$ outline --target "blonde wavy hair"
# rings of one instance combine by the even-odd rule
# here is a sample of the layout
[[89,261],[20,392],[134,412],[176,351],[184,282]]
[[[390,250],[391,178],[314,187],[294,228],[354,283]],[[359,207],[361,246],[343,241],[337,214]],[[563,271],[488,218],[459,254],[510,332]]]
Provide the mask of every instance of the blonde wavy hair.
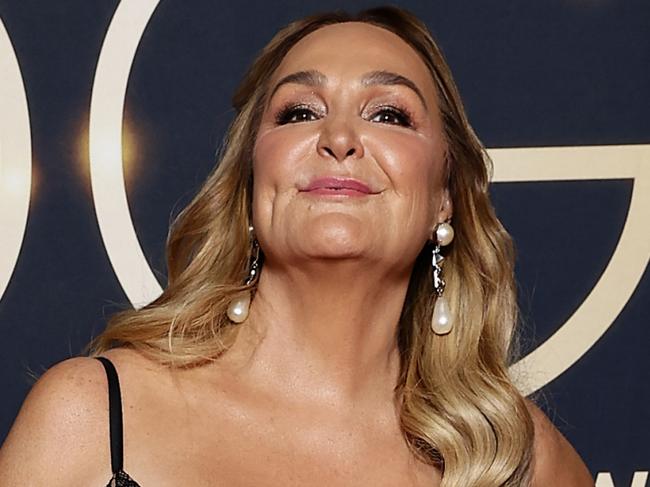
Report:
[[415,263],[398,328],[401,371],[395,391],[401,398],[401,427],[406,441],[418,458],[443,470],[442,487],[464,487],[527,486],[531,481],[534,426],[525,402],[508,375],[508,367],[517,355],[515,328],[517,316],[513,242],[495,215],[488,193],[491,161],[468,121],[456,85],[440,50],[423,22],[403,9],[391,6],[369,9],[353,15],[340,11],[317,14],[292,22],[277,33],[255,59],[232,98],[236,112],[220,150],[216,166],[189,205],[173,220],[167,240],[168,286],[156,300],[140,309],[127,309],[112,316],[105,331],[88,345],[91,356],[118,346],[132,347],[158,362],[174,367],[197,366],[217,359],[232,343],[238,328],[225,316],[229,301],[243,290],[251,252],[248,232],[252,191],[252,148],[269,90],[269,80],[290,48],[308,34],[324,26],[348,21],[367,22],[397,34],[418,53],[428,68],[436,86],[447,145],[447,179],[454,210],[455,241],[447,249],[445,272],[447,297],[457,324],[448,336],[432,334],[430,324],[435,297],[432,288],[429,243],[422,250]]

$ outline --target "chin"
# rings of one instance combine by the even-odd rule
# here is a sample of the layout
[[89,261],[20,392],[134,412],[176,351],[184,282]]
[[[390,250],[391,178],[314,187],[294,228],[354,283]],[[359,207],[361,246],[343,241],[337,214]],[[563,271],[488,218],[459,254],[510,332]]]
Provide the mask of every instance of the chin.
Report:
[[307,227],[302,233],[303,248],[305,253],[315,258],[334,259],[347,259],[364,256],[368,251],[370,244],[367,233],[358,222],[340,222],[337,224],[329,224],[325,225],[321,224]]
[[363,250],[358,248],[346,247],[338,247],[333,246],[326,248],[320,248],[308,249],[306,253],[310,258],[315,259],[328,260],[332,261],[341,260],[350,260],[359,259],[368,253]]
[[305,250],[308,255],[317,258],[317,257],[329,259],[345,259],[359,257],[367,253],[368,249],[368,245],[366,245],[357,238],[351,238],[347,235],[342,235],[340,231],[333,235],[328,233],[322,234],[313,234],[305,239]]

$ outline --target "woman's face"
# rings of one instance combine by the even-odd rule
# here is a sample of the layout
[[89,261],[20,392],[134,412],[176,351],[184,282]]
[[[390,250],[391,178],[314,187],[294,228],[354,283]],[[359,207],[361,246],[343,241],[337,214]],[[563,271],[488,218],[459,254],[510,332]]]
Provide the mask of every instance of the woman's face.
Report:
[[350,22],[323,27],[308,35],[292,47],[270,80],[270,97],[264,111],[253,151],[253,224],[266,258],[276,262],[297,263],[304,259],[361,258],[403,268],[411,265],[437,223],[451,216],[451,204],[443,184],[445,144],[435,88],[428,70],[415,51],[398,36],[382,28],[359,22]]

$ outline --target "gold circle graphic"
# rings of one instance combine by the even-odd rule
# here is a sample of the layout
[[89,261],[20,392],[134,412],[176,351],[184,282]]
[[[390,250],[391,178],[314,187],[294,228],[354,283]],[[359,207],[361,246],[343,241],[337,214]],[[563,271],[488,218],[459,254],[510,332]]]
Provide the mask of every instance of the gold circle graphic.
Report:
[[0,300],[3,295],[11,278],[21,250],[28,216],[31,191],[31,158],[31,136],[29,114],[26,94],[18,61],[8,34],[0,18],[0,227],[2,234],[0,241]]
[[140,245],[130,215],[124,182],[122,158],[122,129],[125,95],[132,63],[143,32],[158,4],[158,0],[120,1],[109,26],[99,57],[92,89],[89,126],[89,144],[91,185],[96,215],[103,241],[113,268],[127,296],[133,305],[138,308],[154,300],[162,291],[148,264]]
[[[648,224],[650,220],[650,145],[626,145],[622,146],[595,146],[493,149],[489,152],[495,163],[494,182],[555,181],[607,179],[633,179],[634,183],[627,219],[616,248],[605,270],[585,300],[568,320],[547,340],[536,349],[511,367],[511,372],[522,392],[527,395],[542,387],[565,371],[590,349],[612,324],[636,288],[647,265],[650,248]],[[107,252],[117,277],[128,297],[135,307],[143,306],[158,297],[162,291],[141,249],[130,215],[124,181],[122,155],[122,128],[125,96],[130,71],[140,39],[158,4],[157,0],[124,0],[119,5],[108,29],[99,58],[92,92],[89,134],[92,191],[98,223]]]
[[543,181],[570,181],[604,179],[630,179],[634,181],[627,217],[616,247],[603,273],[584,301],[568,320],[547,340],[511,368],[511,372],[523,393],[528,394],[544,386],[574,364],[609,328],[634,292],[646,269],[650,252],[650,151],[650,145],[626,145],[622,146],[592,146],[494,149],[489,152],[495,163],[494,182]]

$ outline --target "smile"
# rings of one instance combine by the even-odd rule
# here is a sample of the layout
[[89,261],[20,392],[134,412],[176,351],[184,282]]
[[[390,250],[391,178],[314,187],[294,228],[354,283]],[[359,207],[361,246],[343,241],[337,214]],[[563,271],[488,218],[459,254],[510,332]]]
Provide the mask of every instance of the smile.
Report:
[[363,182],[355,179],[331,177],[326,177],[322,178],[318,178],[309,183],[309,185],[299,191],[314,195],[337,196],[349,196],[358,197],[376,194]]

